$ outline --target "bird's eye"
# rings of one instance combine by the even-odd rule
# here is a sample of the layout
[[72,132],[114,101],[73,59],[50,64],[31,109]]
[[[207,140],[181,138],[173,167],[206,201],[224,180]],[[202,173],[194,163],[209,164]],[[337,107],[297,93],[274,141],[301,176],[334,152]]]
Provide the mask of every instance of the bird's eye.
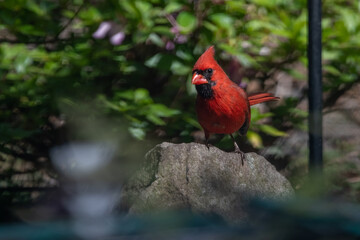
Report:
[[212,73],[213,71],[214,70],[210,68],[208,69],[207,70],[208,73]]

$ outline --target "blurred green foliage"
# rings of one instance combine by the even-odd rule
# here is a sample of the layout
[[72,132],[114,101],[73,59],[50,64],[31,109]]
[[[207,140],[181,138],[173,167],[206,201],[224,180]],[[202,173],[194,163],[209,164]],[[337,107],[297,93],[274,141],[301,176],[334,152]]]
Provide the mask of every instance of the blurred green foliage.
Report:
[[[14,0],[0,2],[0,128],[1,152],[33,161],[47,155],[47,150],[58,142],[58,126],[51,119],[62,120],[60,106],[64,103],[78,103],[91,102],[100,113],[112,118],[127,118],[129,132],[137,139],[156,137],[178,141],[193,141],[193,131],[201,129],[196,120],[194,108],[195,91],[190,82],[192,66],[203,51],[211,45],[215,45],[218,60],[227,72],[241,76],[237,81],[248,83],[255,79],[262,82],[273,77],[276,72],[284,72],[298,80],[306,80],[306,74],[293,67],[294,62],[306,66],[307,19],[306,0],[249,0],[245,1],[231,0],[194,1],[182,0],[123,0],[119,1],[47,0]],[[359,7],[357,1],[328,0],[324,2],[323,20],[324,66],[325,91],[329,93],[325,103],[330,105],[339,92],[359,80],[360,63],[360,22]],[[273,113],[261,113],[255,108],[252,112],[252,124],[247,138],[255,148],[264,146],[262,139],[264,134],[274,137],[286,136],[285,131],[294,128],[304,128],[305,112],[296,108],[300,99],[291,98],[283,100]],[[111,29],[100,39],[92,36],[102,22],[110,23]],[[125,33],[125,39],[115,44],[110,40],[112,35],[119,32]],[[273,117],[273,125],[264,124],[263,119]],[[275,82],[266,85],[267,89],[275,88]],[[236,69],[231,66],[235,63],[239,65]]]

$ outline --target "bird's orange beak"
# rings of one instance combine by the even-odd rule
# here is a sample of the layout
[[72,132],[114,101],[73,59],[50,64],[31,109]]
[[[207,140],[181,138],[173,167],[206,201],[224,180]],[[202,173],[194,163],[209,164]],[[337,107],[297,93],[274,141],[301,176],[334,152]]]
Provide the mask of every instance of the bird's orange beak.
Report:
[[197,85],[208,83],[208,81],[200,74],[194,73],[192,79],[192,84]]

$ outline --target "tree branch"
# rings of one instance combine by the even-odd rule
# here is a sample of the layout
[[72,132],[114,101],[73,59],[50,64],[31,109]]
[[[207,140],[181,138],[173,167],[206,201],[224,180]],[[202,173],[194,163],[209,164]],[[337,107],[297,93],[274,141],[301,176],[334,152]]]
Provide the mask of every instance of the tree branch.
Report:
[[85,4],[83,3],[76,11],[74,14],[64,26],[60,29],[56,35],[55,39],[58,39],[59,35],[70,25],[79,13],[82,8],[83,8]]

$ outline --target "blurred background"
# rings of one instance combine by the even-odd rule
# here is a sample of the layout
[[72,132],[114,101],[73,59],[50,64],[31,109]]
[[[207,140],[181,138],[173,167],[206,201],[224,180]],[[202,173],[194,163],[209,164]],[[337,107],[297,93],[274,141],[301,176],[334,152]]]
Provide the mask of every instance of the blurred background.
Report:
[[[324,178],[319,185],[309,180],[307,172],[308,151],[307,140],[307,2],[302,0],[90,0],[0,0],[0,213],[0,221],[4,224],[46,222],[62,219],[98,219],[92,223],[80,221],[76,227],[79,236],[87,237],[83,227],[89,223],[98,226],[92,236],[102,236],[109,226],[99,219],[107,219],[115,224],[117,220],[109,216],[120,198],[122,185],[139,166],[145,153],[159,143],[166,141],[176,143],[204,141],[203,131],[197,121],[194,106],[196,91],[190,82],[192,66],[200,55],[211,45],[215,46],[216,58],[230,78],[249,93],[270,92],[281,98],[279,102],[260,105],[252,109],[252,123],[246,138],[237,137],[241,149],[246,152],[254,151],[264,156],[284,175],[288,178],[299,196],[345,202],[356,209],[360,196],[360,113],[359,81],[360,63],[360,1],[331,0],[323,1],[323,32]],[[211,138],[211,144],[230,152],[233,147],[230,137],[218,135]],[[357,214],[349,219],[359,221]],[[331,212],[332,207],[326,208],[322,212]]]

